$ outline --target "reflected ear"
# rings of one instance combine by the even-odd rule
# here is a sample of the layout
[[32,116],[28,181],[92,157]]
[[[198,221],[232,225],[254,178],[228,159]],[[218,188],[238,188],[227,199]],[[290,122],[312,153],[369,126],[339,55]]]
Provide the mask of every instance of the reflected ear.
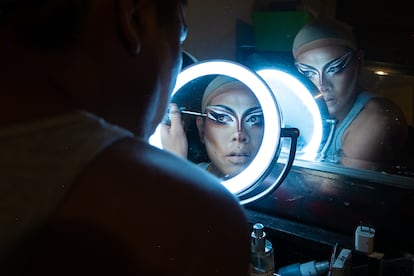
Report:
[[203,118],[199,117],[196,118],[196,123],[200,139],[201,143],[204,144],[205,144],[204,137],[204,122]]
[[136,3],[143,1],[129,0],[117,0],[118,6],[118,15],[119,21],[120,31],[122,38],[125,42],[127,48],[132,55],[138,55],[140,51],[141,47],[141,42],[140,40],[138,27],[139,27],[138,21],[140,16],[138,15],[140,6]]

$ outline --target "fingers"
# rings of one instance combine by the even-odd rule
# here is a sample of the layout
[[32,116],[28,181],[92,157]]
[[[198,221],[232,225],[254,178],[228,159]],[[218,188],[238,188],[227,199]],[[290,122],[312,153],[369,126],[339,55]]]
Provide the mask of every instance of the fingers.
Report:
[[175,126],[181,119],[181,115],[178,107],[177,104],[171,102],[164,117],[161,124],[171,126],[171,120],[175,121],[173,123]]
[[168,111],[169,124],[165,124],[165,123],[161,125],[161,141],[163,148],[172,152],[183,158],[187,158],[188,150],[188,144],[183,122],[181,120],[181,114],[179,109],[176,104],[170,104]]
[[169,107],[169,112],[170,124],[172,128],[179,126],[181,126],[181,114],[178,107],[175,103],[171,103]]
[[184,132],[184,123],[181,119],[181,113],[176,103],[171,103],[169,107],[166,115],[161,125],[161,128],[163,132],[168,132],[170,136],[171,135],[175,136],[179,135],[182,136]]

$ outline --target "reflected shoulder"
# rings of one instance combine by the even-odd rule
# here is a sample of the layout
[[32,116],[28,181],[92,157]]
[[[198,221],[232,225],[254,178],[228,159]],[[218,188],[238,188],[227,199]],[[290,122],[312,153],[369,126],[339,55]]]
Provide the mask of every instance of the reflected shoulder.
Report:
[[[398,161],[407,142],[408,127],[404,115],[397,105],[385,98],[373,98],[364,107],[360,113],[346,130],[342,138],[342,148],[345,156],[340,160],[343,164],[348,166],[372,169],[387,168],[394,163]],[[353,165],[350,165],[352,160]],[[359,165],[354,164],[359,163]]]

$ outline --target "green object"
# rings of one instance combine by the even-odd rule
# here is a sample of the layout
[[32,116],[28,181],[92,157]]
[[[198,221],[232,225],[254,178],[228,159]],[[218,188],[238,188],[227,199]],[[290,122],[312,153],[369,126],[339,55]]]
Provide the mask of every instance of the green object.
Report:
[[292,46],[295,36],[300,29],[311,17],[310,13],[303,11],[284,11],[280,12],[253,12],[252,17],[256,50],[261,51],[291,51]]

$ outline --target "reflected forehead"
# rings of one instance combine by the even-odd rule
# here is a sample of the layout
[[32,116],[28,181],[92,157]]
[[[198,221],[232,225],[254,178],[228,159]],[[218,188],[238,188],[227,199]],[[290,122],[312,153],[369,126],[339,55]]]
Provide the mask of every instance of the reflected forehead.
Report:
[[215,94],[211,99],[209,105],[224,105],[232,107],[232,109],[237,109],[237,107],[243,107],[244,110],[247,105],[247,107],[256,106],[260,106],[259,102],[252,92],[246,88],[235,88],[233,89],[227,89]]
[[328,47],[315,48],[302,53],[297,57],[296,61],[302,64],[311,66],[315,68],[322,68],[327,64],[349,52],[349,48],[338,46],[326,46]]

